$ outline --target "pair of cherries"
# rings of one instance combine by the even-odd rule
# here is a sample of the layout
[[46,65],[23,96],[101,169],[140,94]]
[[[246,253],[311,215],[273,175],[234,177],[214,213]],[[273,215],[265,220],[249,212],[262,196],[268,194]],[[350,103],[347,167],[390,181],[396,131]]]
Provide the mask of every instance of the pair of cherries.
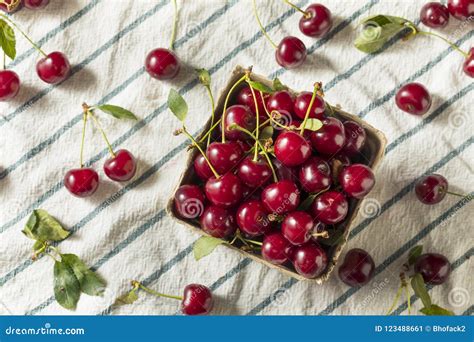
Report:
[[0,10],[2,10],[8,13],[13,13],[19,10],[24,6],[29,9],[32,10],[37,10],[45,8],[49,3],[49,0],[2,0],[6,3],[0,3]]

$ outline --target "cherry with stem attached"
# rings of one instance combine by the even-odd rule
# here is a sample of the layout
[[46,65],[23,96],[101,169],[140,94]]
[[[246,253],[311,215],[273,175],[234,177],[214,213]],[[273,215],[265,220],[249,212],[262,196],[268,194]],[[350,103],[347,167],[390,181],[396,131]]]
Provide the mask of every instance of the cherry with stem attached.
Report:
[[6,69],[6,55],[4,52],[3,57],[3,70],[0,70],[0,102],[7,101],[11,100],[16,97],[19,92],[21,83],[18,75],[14,71]]
[[319,38],[323,36],[331,29],[332,25],[332,21],[331,12],[324,6],[320,4],[312,4],[307,7],[306,10],[303,10],[294,4],[287,0],[283,1],[296,10],[303,14],[299,22],[299,28],[301,32],[307,36],[312,37]]

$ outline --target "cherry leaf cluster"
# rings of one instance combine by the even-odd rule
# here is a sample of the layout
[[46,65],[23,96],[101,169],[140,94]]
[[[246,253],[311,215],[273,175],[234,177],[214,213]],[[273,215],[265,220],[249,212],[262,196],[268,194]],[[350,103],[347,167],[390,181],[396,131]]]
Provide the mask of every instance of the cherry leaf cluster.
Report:
[[16,55],[16,39],[14,31],[12,27],[5,21],[1,19],[0,20],[0,46],[6,55],[11,59],[15,59]]

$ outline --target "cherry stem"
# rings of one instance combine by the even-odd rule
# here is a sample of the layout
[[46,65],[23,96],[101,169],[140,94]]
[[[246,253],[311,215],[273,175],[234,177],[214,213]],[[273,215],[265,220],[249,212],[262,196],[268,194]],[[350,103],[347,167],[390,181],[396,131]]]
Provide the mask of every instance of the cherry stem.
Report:
[[139,282],[134,280],[133,282],[132,280],[132,285],[134,288],[135,289],[139,288],[145,291],[150,294],[154,295],[158,297],[162,297],[179,300],[183,300],[183,297],[181,296],[177,296],[165,294],[155,291],[145,286]]
[[428,31],[424,31],[416,30],[416,33],[419,34],[426,35],[430,35],[438,38],[442,40],[448,44],[454,49],[461,53],[465,58],[469,58],[469,54],[460,48],[455,44],[442,36],[433,32]]
[[244,238],[241,234],[239,230],[237,230],[236,234],[230,243],[231,244],[232,244],[238,239],[243,242],[246,246],[251,247],[253,247],[249,245],[249,243],[254,244],[260,246],[262,246],[262,242],[257,241]]
[[402,291],[403,287],[401,283],[398,289],[395,297],[391,307],[390,308],[387,312],[387,315],[391,315],[391,314],[395,308],[395,307],[398,303],[401,296]]
[[[257,161],[258,159],[258,151],[257,144],[259,137],[259,129],[260,125],[259,120],[259,112],[257,98],[255,92],[253,88],[249,83],[250,90],[251,90],[254,102],[256,114],[256,120],[255,139],[256,139],[255,146],[255,151],[253,161]],[[247,82],[250,80],[248,76],[247,78]]]
[[303,14],[306,19],[307,19],[311,18],[311,14],[303,10],[294,4],[287,0],[284,0],[284,2],[296,10]]
[[47,54],[34,42],[33,41],[24,31],[20,29],[18,25],[7,16],[4,14],[0,13],[0,17],[4,18],[6,20],[20,32],[28,41],[34,48],[44,56],[47,57]]
[[226,97],[224,104],[224,106],[221,118],[222,128],[222,141],[224,144],[225,140],[225,116],[229,99],[231,95],[236,88],[241,83],[247,78],[247,74],[246,74],[236,81],[229,91]]
[[85,136],[87,123],[88,115],[86,110],[83,114],[83,125],[81,142],[80,153],[80,168],[83,168],[83,153],[85,140]]
[[324,231],[320,232],[315,232],[310,235],[313,237],[323,237],[321,238],[328,239],[330,237],[328,232],[327,231]]
[[467,195],[462,194],[446,190],[445,193],[448,194],[461,197],[467,197]]
[[[194,146],[196,146],[205,159],[214,175],[216,178],[216,179],[220,178],[220,176],[212,165],[206,154],[202,149],[201,147],[196,141],[193,136],[189,133],[184,125],[181,131],[181,132],[185,134],[192,142]],[[180,131],[178,131],[178,135],[180,132]]]
[[[211,111],[212,109],[211,116],[211,127],[213,127],[215,118],[215,103],[214,98],[211,91],[210,86],[205,86],[206,89],[211,103]],[[205,146],[209,146],[211,137],[210,133],[208,133],[207,136],[207,145]]]
[[97,119],[93,112],[93,111],[88,105],[84,103],[83,106],[84,111],[87,115],[91,117],[95,125],[100,132],[108,148],[109,152],[114,159],[116,156],[110,143],[107,137],[105,132],[102,127],[100,123]]
[[315,83],[314,86],[312,97],[304,118],[304,121],[302,122],[300,131],[300,135],[303,136],[305,128],[306,123],[309,117],[310,112],[316,98],[317,93],[320,88],[320,83]]
[[174,44],[176,36],[177,23],[178,19],[178,12],[177,1],[175,0],[173,0],[174,11],[174,15],[172,32],[170,40],[170,50],[173,50],[174,48]]
[[[269,115],[268,113],[269,119],[270,121],[276,125],[284,129],[291,130],[291,127],[289,126],[284,125],[279,122],[273,118],[275,117],[273,116],[277,116],[277,118],[278,118],[282,116],[281,113],[276,110],[273,110]],[[275,114],[277,115],[274,115]]]
[[275,49],[277,49],[277,45],[273,42],[267,33],[261,22],[257,12],[256,1],[254,0],[252,0],[253,4],[253,9],[254,15],[256,19],[262,33],[265,37]]

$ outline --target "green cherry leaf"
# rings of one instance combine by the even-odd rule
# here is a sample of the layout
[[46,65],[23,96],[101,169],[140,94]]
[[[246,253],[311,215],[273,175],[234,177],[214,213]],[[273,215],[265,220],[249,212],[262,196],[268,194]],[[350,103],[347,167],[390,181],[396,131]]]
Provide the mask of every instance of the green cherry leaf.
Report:
[[268,86],[262,83],[257,81],[247,80],[247,83],[254,89],[260,91],[264,93],[272,93],[275,91]]
[[184,122],[188,112],[188,106],[186,102],[182,96],[175,90],[171,89],[169,93],[168,100],[168,107],[171,111],[176,117],[179,121]]
[[14,60],[16,56],[16,42],[15,33],[12,27],[5,21],[0,19],[0,46],[3,50],[6,55],[11,59]]
[[454,316],[455,314],[451,311],[443,308],[437,305],[433,304],[429,307],[427,307],[420,309],[420,312],[428,316]]
[[80,284],[81,291],[89,295],[94,296],[99,296],[103,294],[106,285],[104,280],[101,278],[86,265],[77,255],[71,254],[62,254],[61,257],[63,262],[67,264],[73,271]]
[[107,104],[103,104],[105,105],[99,105],[95,107],[105,113],[110,115],[118,119],[126,119],[137,120],[137,118],[133,113],[128,110],[118,106]]
[[408,264],[411,265],[415,264],[415,263],[418,258],[422,253],[423,249],[423,246],[421,245],[417,245],[409,251],[408,258]]
[[197,261],[206,256],[212,253],[217,246],[222,244],[226,242],[227,241],[220,239],[212,237],[204,236],[195,241],[193,249],[194,255],[194,256]]
[[288,87],[281,82],[279,78],[275,78],[273,81],[273,90],[276,91],[288,90]]
[[114,306],[118,306],[131,304],[138,300],[138,296],[136,292],[136,289],[134,289],[129,292],[122,295],[115,299]]
[[430,296],[427,290],[426,285],[422,276],[420,273],[416,273],[412,278],[411,281],[411,285],[415,293],[420,299],[422,301],[425,308],[429,308],[432,304]]
[[274,130],[272,126],[266,126],[266,127],[262,129],[262,130],[259,134],[259,140],[264,141],[265,141],[273,137]]
[[58,221],[47,212],[41,209],[38,209],[33,211],[29,218],[25,227],[22,232],[28,237],[35,240],[44,241],[59,241],[63,240],[69,236],[70,232],[64,229]]
[[316,131],[320,129],[323,125],[323,123],[318,119],[312,118],[308,118],[304,126],[305,130]]
[[198,78],[201,84],[207,87],[209,87],[211,83],[211,77],[209,71],[205,69],[196,69],[197,75],[198,73]]
[[55,261],[54,270],[54,292],[56,301],[63,307],[70,310],[74,310],[80,297],[81,290],[80,289],[80,283],[71,267],[66,263],[62,261]]

